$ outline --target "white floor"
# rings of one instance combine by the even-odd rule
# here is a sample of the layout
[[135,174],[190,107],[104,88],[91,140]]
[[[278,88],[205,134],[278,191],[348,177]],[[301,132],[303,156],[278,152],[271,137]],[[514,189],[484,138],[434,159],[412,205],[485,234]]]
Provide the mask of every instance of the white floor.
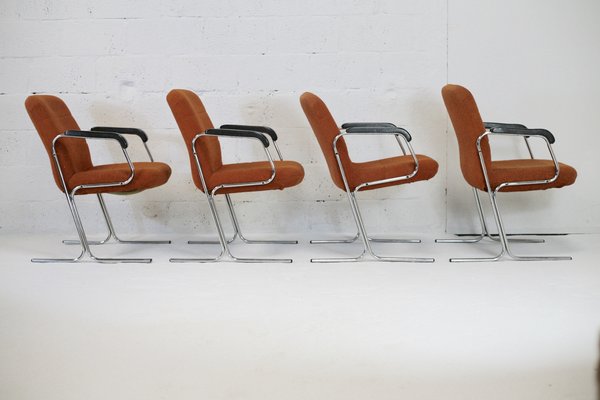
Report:
[[211,264],[169,264],[169,256],[210,256],[216,247],[187,245],[182,237],[170,245],[141,246],[114,245],[96,248],[99,256],[153,256],[152,265],[30,264],[31,256],[75,256],[78,248],[61,245],[58,237],[1,237],[0,298],[0,399],[86,400],[231,399],[337,399],[552,400],[596,398],[600,327],[600,235],[575,235],[548,238],[546,244],[515,246],[520,253],[573,255],[572,262],[449,264],[448,256],[490,256],[495,245],[433,244],[432,236],[419,245],[377,245],[382,253],[437,257],[436,264],[363,263],[359,264],[309,264],[310,256],[336,256],[358,254],[360,245],[309,245],[306,240],[296,246],[234,246],[239,255],[293,256],[293,265]]

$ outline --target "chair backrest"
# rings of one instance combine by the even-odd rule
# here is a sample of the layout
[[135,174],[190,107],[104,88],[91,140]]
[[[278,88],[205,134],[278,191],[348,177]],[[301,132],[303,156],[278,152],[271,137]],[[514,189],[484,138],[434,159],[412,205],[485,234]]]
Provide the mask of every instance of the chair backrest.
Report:
[[[55,181],[60,190],[64,190],[52,153],[52,143],[55,137],[69,130],[76,130],[80,129],[66,105],[60,98],[49,95],[32,95],[25,100],[25,107],[44,145],[49,157]],[[89,169],[93,166],[88,145],[84,139],[60,139],[55,147],[65,181],[69,180],[74,173]]]
[[[214,127],[199,97],[192,91],[181,89],[172,89],[167,96],[167,101],[178,125],[188,150],[192,175],[195,183],[198,188],[203,189],[193,153],[192,140],[196,135]],[[222,157],[220,144],[217,137],[207,136],[196,141],[196,149],[205,179],[209,179],[213,172],[214,172],[222,166]]]
[[[328,166],[331,177],[335,185],[340,188],[345,189],[340,170],[335,155],[333,147],[333,142],[336,136],[340,133],[340,129],[336,123],[324,102],[317,96],[309,92],[304,92],[300,98],[300,103],[318,141]],[[344,138],[340,138],[337,143],[338,152],[343,166],[347,175],[351,172],[351,162]]]
[[[483,173],[476,145],[477,138],[485,132],[485,127],[474,98],[468,89],[458,85],[448,84],[442,90],[442,96],[455,132],[458,141],[460,158],[460,164],[462,173],[467,183],[474,187],[482,189],[486,187]],[[482,153],[488,172],[490,169],[491,155],[488,138],[486,136],[481,142]]]

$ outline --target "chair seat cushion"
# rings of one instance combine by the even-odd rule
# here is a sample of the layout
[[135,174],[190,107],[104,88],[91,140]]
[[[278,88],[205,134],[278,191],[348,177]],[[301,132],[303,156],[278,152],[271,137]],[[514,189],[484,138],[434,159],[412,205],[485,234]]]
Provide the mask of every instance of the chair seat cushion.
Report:
[[[349,185],[351,190],[353,190],[362,183],[392,178],[411,174],[414,169],[414,161],[411,155],[394,157],[359,163],[352,163],[351,168],[346,172]],[[367,190],[431,179],[437,173],[438,167],[438,162],[427,156],[418,154],[416,156],[419,163],[419,168],[417,174],[410,179],[378,185],[368,186],[360,190]]]
[[[209,190],[214,189],[217,185],[226,184],[263,181],[270,179],[272,173],[270,163],[266,161],[264,162],[252,162],[229,164],[224,164],[212,174],[206,183]],[[266,185],[222,189],[218,190],[216,194],[222,194],[282,189],[298,185],[304,179],[304,170],[301,164],[294,161],[274,161],[276,173],[273,181]]]
[[[516,182],[551,179],[555,173],[555,168],[552,160],[524,159],[518,159],[516,160],[506,160],[492,161],[491,166],[491,170],[489,173],[490,183],[493,189],[505,182]],[[553,188],[558,188],[570,185],[574,183],[578,174],[575,169],[567,164],[559,163],[559,176],[554,182],[546,184],[542,184],[504,187],[499,191],[503,192],[526,191],[535,190],[543,190]]]
[[[136,192],[162,185],[167,182],[171,174],[171,168],[166,164],[159,162],[134,162],[134,178],[129,184],[122,186],[100,188],[82,189],[76,192],[78,194],[109,193],[115,193]],[[67,183],[69,191],[78,186],[84,184],[93,184],[119,182],[127,180],[130,175],[130,169],[128,163],[119,163],[94,166],[90,169],[73,174]]]

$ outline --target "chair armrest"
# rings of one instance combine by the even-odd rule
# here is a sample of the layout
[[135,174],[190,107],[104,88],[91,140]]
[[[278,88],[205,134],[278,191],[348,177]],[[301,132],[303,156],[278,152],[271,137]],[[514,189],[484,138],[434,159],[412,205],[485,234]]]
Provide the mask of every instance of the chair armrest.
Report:
[[247,130],[251,131],[260,132],[269,135],[273,141],[277,141],[278,137],[276,133],[272,128],[265,126],[244,125],[230,124],[220,125],[220,129],[237,130]]
[[206,135],[217,136],[240,137],[252,138],[257,139],[262,142],[263,146],[267,149],[269,146],[269,142],[266,136],[262,133],[255,131],[250,130],[226,129],[218,129],[210,129],[205,132]]
[[368,126],[363,127],[354,127],[346,129],[346,132],[350,134],[401,134],[409,143],[412,139],[412,138],[409,132],[402,128],[394,127],[388,127],[384,126],[380,127]]
[[506,123],[488,122],[484,122],[484,127],[487,129],[501,128],[516,129],[527,129],[526,125],[511,123]]
[[343,129],[347,129],[359,127],[396,127],[396,125],[392,123],[382,122],[351,122],[347,123],[343,123],[341,127]]
[[529,137],[530,136],[537,136],[546,138],[550,144],[555,143],[555,138],[551,132],[545,129],[522,129],[500,128],[494,128],[491,130],[493,133],[500,134],[513,135]]
[[125,149],[128,147],[128,143],[124,137],[119,134],[114,132],[98,131],[86,131],[68,130],[62,135],[68,137],[76,137],[94,139],[112,139],[118,141],[123,149]]
[[98,126],[91,128],[91,131],[115,132],[120,134],[137,135],[145,144],[148,140],[148,136],[143,130],[136,128],[116,127]]

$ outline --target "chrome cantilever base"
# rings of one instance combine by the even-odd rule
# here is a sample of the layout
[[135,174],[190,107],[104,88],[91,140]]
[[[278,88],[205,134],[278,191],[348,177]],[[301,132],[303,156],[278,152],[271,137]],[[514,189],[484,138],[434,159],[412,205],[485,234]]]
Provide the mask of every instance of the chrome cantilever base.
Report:
[[[68,205],[74,220],[75,226],[80,239],[81,240],[75,241],[82,246],[82,252],[78,257],[72,258],[35,258],[31,259],[31,262],[36,263],[83,263],[87,262],[94,263],[152,263],[152,258],[106,258],[94,256],[91,251],[89,242],[87,239],[85,232],[75,201],[74,194],[65,193]],[[104,204],[100,193],[98,197],[101,203],[106,218],[108,215]],[[110,235],[115,234],[110,223],[110,219],[106,219],[109,224]]]
[[[435,243],[479,243],[482,239],[487,238],[497,242],[501,241],[498,234],[489,234],[488,232],[476,235],[466,234],[468,235],[458,234],[459,238],[435,239]],[[545,243],[544,239],[517,238],[512,236],[518,236],[520,235],[507,234],[508,238],[506,239],[510,242],[521,243]]]
[[573,257],[567,256],[518,256],[502,251],[499,255],[495,257],[469,258],[450,258],[449,261],[452,262],[492,262],[499,261],[503,259],[511,259],[517,261],[571,261]]
[[291,259],[281,259],[259,258],[248,258],[236,257],[230,254],[226,255],[222,254],[217,257],[213,258],[173,258],[169,259],[170,262],[175,263],[202,263],[225,262],[250,263],[291,263],[294,261]]
[[355,193],[346,190],[350,205],[358,230],[357,234],[352,239],[330,240],[312,240],[311,243],[318,244],[352,243],[358,240],[358,238],[362,238],[363,246],[363,251],[360,256],[354,257],[328,258],[315,258],[311,259],[311,263],[333,263],[356,262],[370,261],[381,262],[429,263],[435,262],[435,258],[404,257],[390,256],[389,257],[376,255],[371,246],[371,242],[390,243],[420,243],[420,239],[404,239],[372,238],[368,236],[360,210],[358,202]]
[[313,263],[334,263],[357,262],[369,261],[390,262],[422,263],[432,263],[436,260],[433,258],[424,258],[402,257],[391,257],[379,256],[369,252],[363,251],[361,255],[357,257],[327,258],[316,258],[309,260]]
[[[421,239],[412,239],[390,238],[378,238],[368,237],[369,242],[382,243],[421,243]],[[341,244],[352,243],[356,242],[361,235],[357,232],[353,238],[349,239],[343,239],[321,240],[310,240],[310,244]]]
[[153,259],[149,258],[106,258],[98,257],[88,254],[86,257],[80,256],[76,258],[69,259],[53,258],[32,258],[30,262],[37,263],[83,263],[87,262],[94,263],[105,263],[109,264],[120,263],[151,263]]
[[490,234],[487,228],[482,206],[476,189],[473,189],[477,209],[482,229],[482,233],[472,238],[436,239],[435,243],[477,243],[486,237],[501,243],[501,250],[499,254],[493,257],[452,258],[449,259],[450,262],[493,262],[505,259],[520,261],[569,261],[573,258],[569,256],[519,256],[512,253],[509,246],[509,242],[532,243],[543,243],[546,241],[542,239],[514,238],[510,238],[511,235],[507,234],[504,227],[496,197],[497,192],[488,191],[494,216],[495,221],[498,228],[499,234],[495,235]]
[[[105,239],[97,241],[98,240],[88,240],[88,245],[99,245],[115,243],[122,244],[171,244],[171,240],[123,240],[118,237],[115,230],[107,208],[103,198],[101,194],[96,194],[108,229],[108,233]],[[81,245],[81,240],[72,240],[69,239],[61,241],[67,245]]]
[[[230,244],[235,241],[235,239],[239,237],[242,242],[248,244],[298,244],[298,240],[278,240],[264,239],[260,240],[252,239],[248,239],[242,234],[239,222],[236,215],[233,203],[231,199],[229,193],[225,195],[229,213],[234,229],[234,233],[232,238],[226,240],[226,244]],[[221,244],[220,240],[190,240],[187,244]]]

